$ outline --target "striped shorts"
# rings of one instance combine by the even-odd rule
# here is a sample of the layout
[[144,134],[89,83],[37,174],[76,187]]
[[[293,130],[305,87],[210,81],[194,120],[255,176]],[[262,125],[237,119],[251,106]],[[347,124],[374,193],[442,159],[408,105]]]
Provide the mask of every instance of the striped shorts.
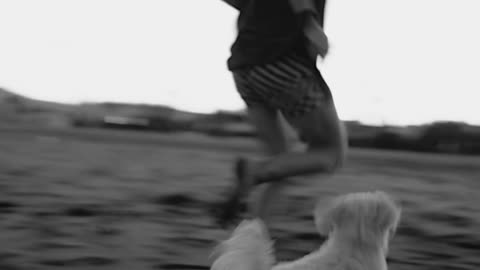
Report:
[[330,90],[328,86],[315,66],[309,63],[304,59],[295,55],[291,55],[273,63],[264,65],[255,66],[251,68],[242,69],[233,71],[233,75],[237,90],[248,107],[259,105],[268,107],[280,110],[284,115],[292,117],[298,117],[310,112],[325,103],[331,101],[332,97]]

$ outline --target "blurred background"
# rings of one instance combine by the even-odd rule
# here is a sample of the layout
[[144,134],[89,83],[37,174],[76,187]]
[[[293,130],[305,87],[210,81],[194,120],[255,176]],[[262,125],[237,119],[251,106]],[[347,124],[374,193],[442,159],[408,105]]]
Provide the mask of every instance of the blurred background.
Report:
[[[236,11],[219,0],[132,1],[2,0],[0,8],[0,269],[208,269],[210,250],[228,234],[214,223],[209,209],[222,198],[232,182],[232,161],[239,155],[261,157],[262,153],[226,65],[230,47],[235,37]],[[477,269],[480,265],[480,201],[477,194],[480,187],[480,115],[476,95],[480,87],[477,72],[480,68],[478,1],[427,0],[423,1],[335,0],[327,3],[325,30],[331,41],[331,52],[318,66],[332,90],[340,117],[347,126],[351,150],[345,167],[333,176],[300,177],[279,200],[272,234],[276,241],[277,257],[283,260],[294,259],[318,247],[323,240],[315,231],[311,214],[314,200],[349,192],[382,189],[396,197],[404,209],[402,221],[388,258],[391,269]],[[296,144],[295,134],[290,132],[292,144]]]

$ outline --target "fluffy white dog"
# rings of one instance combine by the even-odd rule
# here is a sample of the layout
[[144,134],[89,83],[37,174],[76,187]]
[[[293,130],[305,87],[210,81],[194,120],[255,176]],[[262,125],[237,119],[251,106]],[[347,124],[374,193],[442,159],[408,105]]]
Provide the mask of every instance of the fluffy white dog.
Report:
[[401,209],[385,192],[354,193],[341,196],[325,203],[319,202],[314,210],[315,224],[319,234],[328,235],[328,238],[319,249],[295,261],[275,263],[272,246],[272,242],[264,224],[260,219],[245,220],[239,224],[232,234],[230,238],[220,244],[213,253],[214,260],[211,270],[342,270],[387,270],[386,259],[389,241],[394,234],[400,219]]

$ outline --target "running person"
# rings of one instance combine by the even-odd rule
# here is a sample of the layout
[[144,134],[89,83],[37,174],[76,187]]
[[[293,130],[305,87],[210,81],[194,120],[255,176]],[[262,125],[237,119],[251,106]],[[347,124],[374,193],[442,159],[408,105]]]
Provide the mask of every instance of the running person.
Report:
[[[243,158],[238,160],[236,164],[237,184],[227,200],[222,206],[218,221],[223,225],[229,224],[236,217],[240,204],[254,186],[265,183],[269,185],[254,207],[254,215],[266,219],[269,204],[287,177],[319,173],[331,173],[342,165],[347,147],[345,130],[338,116],[330,90],[316,66],[317,56],[325,57],[329,47],[327,38],[323,30],[325,0],[223,0],[240,11],[237,23],[238,35],[231,49],[231,56],[228,60],[228,68],[232,73],[238,91],[247,106],[249,118],[255,127],[269,157],[261,162]],[[281,115],[298,132],[299,137],[308,145],[308,150],[301,153],[289,151],[284,130],[280,120]]]

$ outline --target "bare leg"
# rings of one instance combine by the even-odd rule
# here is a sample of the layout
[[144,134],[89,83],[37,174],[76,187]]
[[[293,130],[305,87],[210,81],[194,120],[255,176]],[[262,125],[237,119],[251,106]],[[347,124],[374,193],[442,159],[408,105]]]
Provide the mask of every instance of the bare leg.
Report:
[[272,182],[276,179],[299,175],[304,175],[314,173],[329,173],[341,166],[345,158],[347,147],[347,136],[344,128],[338,117],[333,101],[328,101],[311,112],[299,117],[286,117],[290,124],[298,131],[300,136],[308,145],[308,151],[304,153],[284,153],[262,162],[256,166],[256,170],[252,171],[253,176],[256,180],[256,183]]
[[[285,153],[289,150],[288,140],[285,127],[280,118],[280,113],[276,110],[257,105],[248,108],[248,113],[251,121],[257,130],[258,136],[265,148],[265,152],[272,158]],[[261,218],[269,226],[269,215],[273,204],[273,200],[277,198],[284,186],[284,179],[279,178],[274,182],[268,183],[265,189],[261,190],[257,197],[253,200],[253,204],[249,207],[253,216]],[[254,175],[247,172],[245,179],[248,185],[253,185],[257,184]],[[257,164],[250,162],[250,171],[254,171]],[[244,190],[248,190],[247,186]]]
[[[280,120],[280,111],[261,105],[255,105],[248,108],[248,115],[252,124],[254,125],[267,157],[270,158],[286,152],[288,148],[287,138]],[[222,226],[226,226],[235,217],[240,205],[242,199],[247,196],[250,188],[257,184],[253,174],[250,173],[255,171],[256,162],[244,160],[240,169],[237,168],[237,186],[233,191],[228,200],[223,206],[218,220]],[[251,214],[255,217],[266,218],[265,214],[269,211],[262,206],[269,206],[270,196],[259,196],[259,202],[255,202],[250,206]],[[268,194],[273,194],[273,190]]]
[[240,200],[247,195],[251,188],[259,184],[269,183],[267,186],[254,202],[251,208],[253,216],[262,218],[268,223],[268,215],[273,205],[273,201],[285,185],[283,180],[288,177],[319,173],[330,173],[342,165],[346,154],[347,146],[345,129],[338,118],[334,103],[330,100],[308,113],[298,117],[285,117],[290,124],[297,130],[300,136],[308,145],[308,150],[303,153],[288,152],[288,147],[284,131],[279,120],[279,114],[276,110],[260,106],[250,106],[249,115],[267,151],[272,156],[262,161],[248,161],[243,170],[242,176],[235,191],[224,209],[226,217],[229,211],[234,216]]
[[250,120],[254,126],[262,143],[265,148],[265,152],[269,155],[273,156],[277,155],[282,154],[288,151],[288,145],[286,135],[281,123],[280,116],[280,111],[263,106],[257,105],[255,106],[250,106],[248,109],[248,113]]
[[346,154],[347,144],[346,132],[342,124],[338,118],[333,101],[328,102],[314,111],[303,116],[294,118],[290,117],[285,117],[298,131],[300,135],[306,142],[309,148],[307,152],[303,153],[292,153],[287,151],[287,145],[278,143],[279,136],[284,136],[281,125],[276,124],[274,127],[267,124],[272,121],[264,115],[264,110],[257,108],[251,108],[249,112],[253,122],[258,129],[260,137],[266,146],[276,155],[264,161],[258,162],[251,162],[248,182],[250,182],[250,188],[257,184],[268,183],[267,187],[263,190],[254,202],[252,206],[252,214],[263,219],[267,224],[269,219],[268,215],[272,206],[274,201],[285,185],[284,179],[291,176],[304,175],[312,173],[327,173],[332,172],[342,164]]

